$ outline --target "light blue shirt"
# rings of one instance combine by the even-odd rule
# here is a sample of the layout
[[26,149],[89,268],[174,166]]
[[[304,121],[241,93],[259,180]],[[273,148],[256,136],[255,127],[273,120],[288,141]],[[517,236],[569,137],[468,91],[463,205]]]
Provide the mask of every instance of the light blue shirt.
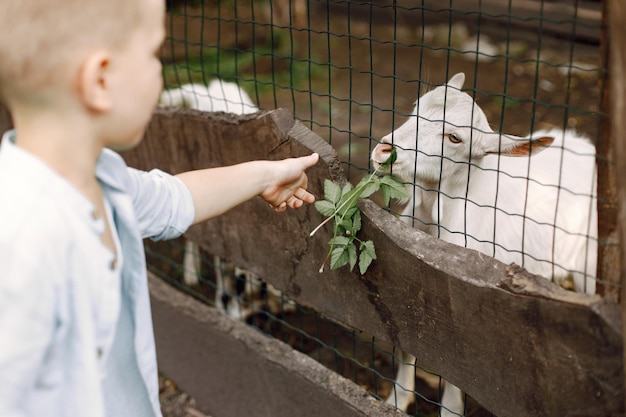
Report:
[[13,132],[7,132],[0,146],[0,373],[2,380],[0,391],[0,417],[53,417],[160,416],[157,367],[142,238],[150,237],[156,240],[178,237],[191,223],[195,214],[190,192],[179,179],[158,170],[143,172],[127,167],[120,156],[109,150],[103,150],[98,161],[96,175],[101,184],[115,227],[117,243],[123,255],[121,266],[112,263],[112,253],[101,243],[100,235],[104,229],[103,219],[94,216],[94,206],[68,182],[35,157],[15,145]]

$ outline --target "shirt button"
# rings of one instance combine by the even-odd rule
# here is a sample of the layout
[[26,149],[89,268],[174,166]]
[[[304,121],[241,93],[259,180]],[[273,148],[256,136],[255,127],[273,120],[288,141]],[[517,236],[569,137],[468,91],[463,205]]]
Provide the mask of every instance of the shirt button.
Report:
[[101,359],[103,354],[103,349],[101,348],[97,348],[97,353],[98,359]]

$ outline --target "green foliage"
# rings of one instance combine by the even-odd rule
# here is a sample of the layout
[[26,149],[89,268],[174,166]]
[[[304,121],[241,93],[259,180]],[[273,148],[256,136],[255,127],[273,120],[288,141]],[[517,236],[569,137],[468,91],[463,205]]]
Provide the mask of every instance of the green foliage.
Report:
[[[361,228],[361,213],[357,204],[359,199],[367,197],[380,190],[386,204],[388,205],[391,198],[406,198],[407,194],[403,184],[389,175],[378,176],[378,168],[375,172],[365,177],[354,187],[349,183],[342,187],[327,178],[324,183],[324,200],[315,201],[315,208],[322,214],[328,218],[311,233],[311,237],[327,222],[334,218],[334,227],[333,236],[328,243],[330,248],[326,258],[320,269],[322,273],[327,260],[330,260],[330,269],[336,269],[348,265],[351,271],[358,262],[360,274],[363,275],[376,257],[375,245],[372,240],[364,241],[356,237]],[[390,157],[382,164],[380,168],[388,168],[396,160],[396,152],[393,148]]]
[[198,55],[193,55],[192,51],[186,53],[185,62],[164,62],[163,67],[164,86],[177,86],[184,83],[193,82],[206,84],[217,76],[226,81],[231,81],[235,80],[249,92],[257,90],[261,93],[270,92],[278,86],[288,87],[292,88],[301,86],[313,79],[321,77],[326,75],[325,66],[314,59],[299,57],[294,55],[293,50],[298,51],[302,48],[290,34],[287,29],[277,28],[271,28],[270,35],[262,37],[262,41],[258,44],[254,45],[254,49],[243,50],[234,45],[202,45]]

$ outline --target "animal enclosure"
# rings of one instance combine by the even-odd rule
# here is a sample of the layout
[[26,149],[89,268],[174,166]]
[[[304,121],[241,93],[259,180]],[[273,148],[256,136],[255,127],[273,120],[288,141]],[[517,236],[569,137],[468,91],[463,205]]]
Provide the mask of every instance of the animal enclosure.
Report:
[[[172,173],[257,159],[274,159],[320,152],[321,162],[308,172],[311,191],[322,200],[325,179],[354,184],[377,167],[376,152],[386,153],[394,146],[410,170],[396,164],[389,171],[405,184],[411,198],[385,205],[379,194],[358,203],[363,215],[361,237],[376,243],[377,259],[365,275],[343,268],[318,272],[328,250],[330,226],[311,238],[308,233],[325,218],[311,206],[279,215],[255,198],[216,220],[191,228],[183,238],[167,242],[146,242],[160,363],[165,373],[199,401],[200,407],[214,417],[250,415],[300,415],[539,416],[608,416],[624,413],[624,388],[622,306],[624,245],[620,244],[620,212],[626,201],[619,162],[626,155],[620,133],[626,118],[623,43],[626,38],[626,10],[620,1],[564,0],[383,0],[366,2],[322,0],[168,0],[167,38],[162,50],[165,95],[161,103],[178,106],[158,109],[141,146],[123,155],[129,164],[143,169],[158,167]],[[513,137],[531,152],[545,143],[548,148],[537,155],[515,157],[522,173],[508,171],[503,144]],[[533,161],[554,150],[552,183],[535,178]],[[589,139],[587,150],[570,147],[567,134],[542,132],[573,130]],[[569,225],[570,216],[558,214],[584,199],[580,229]],[[481,163],[482,135],[495,138],[491,166]],[[434,159],[436,176],[426,182],[417,169]],[[548,219],[536,217],[535,207],[554,197]],[[463,402],[453,405],[444,398],[450,386],[457,386]],[[552,190],[548,198],[529,197],[534,186]],[[504,206],[507,190],[522,198],[522,202]],[[548,272],[530,270],[534,262],[549,265]],[[531,234],[533,227],[550,232],[540,239]],[[577,159],[573,170],[562,168],[572,155]],[[479,199],[484,188],[494,192],[489,201]],[[560,246],[560,233],[577,242]],[[469,147],[468,153],[455,152],[461,143]],[[451,176],[464,187],[447,186]],[[409,382],[398,375],[409,367]],[[493,176],[473,188],[473,180]],[[423,145],[436,136],[436,147]],[[419,201],[433,201],[426,211]],[[584,258],[582,266],[566,263]],[[470,103],[458,111],[457,102]]]
[[[588,138],[596,148],[582,156],[558,138],[561,158],[553,164],[558,167],[567,156],[575,154],[598,171],[579,179],[571,179],[572,172],[559,170],[553,187],[558,195],[551,219],[536,218],[532,211],[536,201],[526,201],[519,212],[502,208],[502,193],[489,202],[474,199],[470,190],[455,195],[443,187],[441,178],[425,185],[414,177],[402,178],[413,195],[435,193],[437,202],[427,215],[397,201],[385,209],[408,224],[450,242],[527,268],[536,260],[567,271],[562,274],[536,272],[551,279],[556,286],[599,294],[602,303],[616,307],[621,292],[615,178],[611,127],[607,32],[602,31],[608,15],[599,1],[493,1],[485,0],[464,2],[408,1],[353,2],[349,1],[172,2],[168,19],[169,36],[163,50],[165,86],[168,91],[188,84],[205,86],[218,79],[237,84],[261,110],[283,108],[335,149],[344,175],[353,184],[375,169],[369,157],[382,138],[399,129],[411,116],[416,100],[462,72],[466,80],[458,89],[468,94],[484,114],[490,131],[521,137],[551,129],[572,130]],[[261,304],[262,313],[245,316],[255,325],[345,375],[380,399],[399,396],[393,389],[396,366],[406,358],[400,352],[408,351],[417,357],[416,398],[407,410],[414,415],[446,413],[446,405],[440,406],[446,380],[461,381],[478,374],[481,347],[463,332],[485,331],[481,321],[462,324],[457,318],[451,319],[444,337],[408,342],[377,333],[367,326],[355,326],[349,310],[331,313],[282,281],[283,270],[267,274],[247,254],[241,258],[225,257],[253,270],[263,281],[257,294],[266,291],[269,283],[279,304]],[[528,415],[529,397],[503,404],[489,395],[506,381],[470,384],[458,385],[468,395],[460,414]],[[587,197],[587,208],[597,208],[597,219],[584,224],[581,231],[571,232],[558,219],[559,199],[568,195]],[[484,236],[471,231],[477,215],[456,226],[442,223],[445,208],[457,203],[491,209],[491,230]],[[466,141],[471,142],[485,129],[472,122],[450,122],[452,114],[420,114],[418,102],[413,144],[398,143],[392,133],[390,143],[416,155],[437,156],[420,148],[419,123],[443,120],[458,127],[472,127]],[[571,254],[548,236],[548,250],[533,251],[529,230],[535,225],[550,227],[552,237],[562,232],[584,237],[582,256]],[[185,289],[215,305],[214,251],[196,233],[189,233],[190,240],[199,240],[205,275],[196,287]],[[520,243],[510,247],[499,241],[501,216],[520,219],[514,229],[523,231]],[[179,242],[175,260],[161,272],[185,288],[183,274],[175,269],[183,263],[185,243]],[[544,402],[535,411],[558,404],[563,414],[582,412],[567,396]],[[567,256],[592,259],[579,272],[585,276],[583,284],[575,283],[578,269],[555,261]],[[450,348],[446,360],[429,358],[425,345],[436,341]],[[418,338],[420,323],[437,318],[436,310],[419,317],[406,331]],[[405,290],[393,299],[399,304],[417,302],[421,292]],[[515,186],[524,197],[535,180],[526,173]],[[618,388],[598,403],[623,407]],[[313,276],[309,291],[323,293],[326,288]],[[440,165],[462,162],[444,151]],[[463,166],[481,168],[475,152]],[[379,296],[386,284],[387,278],[368,290]],[[228,230],[221,230],[222,239],[244,239]],[[150,253],[163,266],[163,246]],[[590,185],[581,193],[564,182]],[[417,281],[428,279],[407,268],[407,274]],[[505,157],[498,159],[496,170],[507,170]],[[472,240],[491,245],[490,250],[471,245]],[[531,380],[531,372],[520,368],[518,376]],[[454,256],[441,269],[449,272],[454,266]],[[536,157],[525,158],[528,174]],[[620,355],[621,345],[612,344],[612,355]],[[607,411],[589,410],[583,415],[602,415]],[[238,220],[245,223],[258,221],[256,215]],[[513,318],[507,327],[520,335]],[[420,310],[434,301],[421,298]],[[334,320],[328,325],[315,311]],[[317,334],[316,326],[328,327],[328,331]],[[508,182],[498,177],[493,188]],[[477,177],[470,167],[464,176]],[[249,291],[237,293],[250,298],[255,296]],[[512,259],[498,253],[522,255]],[[303,304],[292,310],[293,299]],[[513,335],[503,340],[519,343]],[[317,322],[312,331],[306,322]],[[570,338],[580,332],[568,330]]]

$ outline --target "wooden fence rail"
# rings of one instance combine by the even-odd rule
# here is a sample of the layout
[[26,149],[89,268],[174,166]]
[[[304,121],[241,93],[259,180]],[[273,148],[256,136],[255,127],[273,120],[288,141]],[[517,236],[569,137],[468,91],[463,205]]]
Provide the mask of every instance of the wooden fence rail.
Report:
[[[317,272],[327,250],[330,228],[324,229],[312,239],[308,234],[323,218],[313,207],[277,214],[259,199],[253,199],[217,219],[190,229],[188,236],[210,252],[227,258],[254,271],[295,300],[346,326],[366,332],[417,356],[421,363],[457,385],[498,416],[612,416],[624,411],[624,380],[621,306],[611,299],[568,292],[540,277],[533,276],[515,266],[508,266],[473,251],[451,245],[409,227],[368,200],[361,201],[364,222],[363,237],[376,241],[378,260],[364,277],[346,270]],[[144,169],[158,167],[172,173],[257,159],[276,159],[307,154],[313,151],[320,153],[321,161],[309,171],[310,190],[321,197],[324,178],[344,181],[339,162],[329,145],[282,110],[237,117],[223,114],[209,114],[188,110],[157,110],[141,146],[124,155],[129,164]],[[0,127],[4,130],[10,126],[10,116],[0,108]]]
[[[536,277],[513,265],[505,265],[493,259],[439,240],[407,226],[389,213],[367,200],[360,202],[364,220],[363,237],[375,240],[379,259],[364,277],[343,269],[319,273],[318,269],[325,256],[331,231],[329,226],[311,239],[308,234],[323,218],[312,206],[284,213],[275,213],[260,199],[253,199],[220,217],[191,229],[187,235],[209,252],[226,257],[241,266],[252,270],[293,299],[348,327],[360,330],[391,343],[416,356],[420,362],[461,388],[498,416],[608,416],[624,410],[621,312],[619,304],[608,299],[565,291],[541,277]],[[131,165],[144,169],[158,167],[173,173],[258,159],[277,159],[319,152],[322,160],[309,171],[310,188],[315,195],[322,196],[324,178],[345,182],[333,148],[283,110],[240,116],[163,109],[158,110],[141,145],[124,156]]]
[[[420,362],[460,387],[498,416],[612,416],[624,411],[624,381],[621,306],[610,299],[567,292],[540,277],[533,276],[515,266],[508,266],[472,251],[457,247],[410,228],[370,201],[361,202],[364,217],[363,237],[376,241],[378,260],[364,277],[344,270],[317,272],[326,252],[331,228],[324,229],[312,239],[307,235],[323,218],[311,207],[277,214],[259,199],[253,199],[217,219],[190,229],[188,236],[209,252],[224,256],[253,271],[297,301],[344,325],[373,335],[417,356]],[[309,172],[311,190],[321,197],[324,178],[345,182],[333,148],[282,110],[240,117],[183,110],[157,110],[142,145],[124,155],[130,165],[145,169],[156,167],[175,173],[187,170],[230,164],[253,159],[275,159],[318,152],[322,158]],[[7,111],[0,111],[0,127],[4,130],[11,125]]]

